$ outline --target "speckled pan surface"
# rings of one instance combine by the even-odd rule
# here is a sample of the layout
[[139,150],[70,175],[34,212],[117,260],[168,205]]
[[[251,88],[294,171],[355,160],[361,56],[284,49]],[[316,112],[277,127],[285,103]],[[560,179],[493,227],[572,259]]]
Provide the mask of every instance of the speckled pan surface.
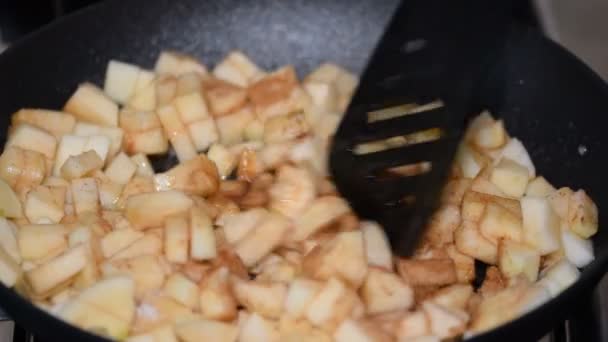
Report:
[[[223,0],[219,1],[182,0],[122,0],[108,2],[64,19],[16,44],[0,56],[0,139],[4,140],[11,113],[23,106],[60,108],[77,84],[84,80],[101,81],[108,59],[115,58],[151,67],[160,49],[173,49],[191,53],[211,65],[231,49],[240,48],[266,69],[292,62],[302,75],[323,60],[332,60],[359,73],[397,1],[258,0],[254,1]],[[525,143],[540,173],[558,186],[565,184],[587,189],[600,208],[600,223],[607,219],[604,208],[608,208],[608,165],[604,152],[608,146],[605,115],[608,111],[608,87],[593,73],[569,54],[543,38],[536,32],[521,28],[513,28],[507,48],[490,75],[481,102],[505,119],[509,131]],[[536,340],[567,315],[583,293],[590,292],[605,271],[608,260],[608,232],[603,227],[594,239],[597,260],[585,269],[579,281],[556,299],[528,315],[478,338],[489,341]],[[96,341],[100,339],[75,329],[40,311],[12,291],[0,285],[0,305],[26,329],[51,341]],[[583,146],[587,153],[578,153]]]

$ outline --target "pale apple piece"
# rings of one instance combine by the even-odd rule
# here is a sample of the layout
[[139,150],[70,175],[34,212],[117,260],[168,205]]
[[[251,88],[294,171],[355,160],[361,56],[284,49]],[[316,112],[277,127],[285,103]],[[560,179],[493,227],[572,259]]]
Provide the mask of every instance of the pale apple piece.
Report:
[[17,264],[21,263],[22,259],[17,239],[18,229],[15,223],[3,217],[0,217],[0,245],[4,250]]
[[465,331],[469,319],[469,315],[465,311],[457,309],[451,309],[430,301],[426,301],[422,303],[422,308],[430,323],[430,329],[433,335],[435,335],[441,338],[447,338],[457,336],[461,334]]
[[518,315],[523,315],[537,308],[551,299],[551,294],[547,288],[538,283],[529,287],[520,298],[516,306]]
[[137,167],[135,175],[139,176],[148,177],[153,177],[155,173],[150,162],[150,161],[146,155],[142,153],[137,153],[130,157],[131,160]]
[[453,260],[448,258],[442,259],[427,259],[423,260],[407,259],[400,258],[396,262],[396,267],[399,274],[407,284],[414,286],[427,285],[432,285],[439,286],[452,284],[457,281],[455,266]]
[[523,196],[526,190],[528,184],[529,174],[528,168],[510,159],[503,157],[499,163],[493,168],[490,177],[490,181],[498,187],[502,192],[511,197],[518,198]]
[[497,246],[483,236],[479,231],[475,223],[470,221],[463,221],[460,227],[454,233],[456,247],[458,251],[474,258],[485,262],[489,264],[496,264],[497,260]]
[[41,153],[49,160],[55,160],[55,152],[57,145],[57,141],[53,135],[44,130],[32,125],[26,123],[22,123],[12,129],[11,133],[6,143],[5,147],[16,147]]
[[134,133],[126,136],[125,139],[126,151],[131,153],[160,154],[165,153],[169,150],[169,145],[167,137],[161,127],[156,129],[152,129],[144,132]]
[[446,248],[446,251],[449,256],[454,262],[456,271],[457,279],[459,283],[469,283],[474,279],[475,275],[475,261],[473,257],[467,255],[462,253],[457,249],[455,245],[451,245]]
[[469,190],[471,183],[471,179],[465,178],[458,178],[454,179],[450,179],[445,186],[442,194],[441,201],[442,204],[450,204],[458,206],[462,204],[465,193]]
[[306,134],[310,129],[310,128],[302,113],[291,113],[270,118],[265,122],[264,129],[264,142],[268,144],[275,143],[281,143],[293,140]]
[[165,220],[164,239],[164,252],[167,260],[174,263],[186,263],[188,259],[189,228],[187,219],[182,215],[178,216],[173,216],[169,217]]
[[100,309],[95,306],[83,301],[72,300],[64,305],[58,315],[61,318],[69,323],[88,331],[108,338],[117,339],[124,339],[128,335],[129,327],[129,322],[123,320]]
[[26,108],[18,111],[12,115],[11,120],[12,125],[16,126],[22,123],[27,123],[47,131],[54,135],[56,139],[60,139],[64,135],[70,133],[73,129],[76,122],[75,117],[65,112],[41,109],[32,109]]
[[197,151],[204,151],[208,149],[211,145],[219,141],[219,134],[215,122],[213,118],[209,117],[195,122],[190,123],[187,127],[189,133],[192,140]]
[[121,150],[124,133],[122,128],[118,127],[109,127],[83,122],[77,122],[74,128],[73,134],[79,136],[94,136],[98,135],[105,136],[110,140],[110,146],[108,152],[108,156],[111,157],[113,156]]
[[585,267],[589,263],[594,260],[593,244],[591,240],[584,239],[574,233],[567,228],[561,228],[561,239],[562,245],[566,258],[574,265],[579,268]]
[[135,93],[145,88],[153,82],[156,76],[154,72],[149,70],[144,69],[140,69],[137,78],[135,85],[134,90]]
[[201,94],[197,92],[193,92],[185,95],[179,96],[174,99],[174,105],[178,112],[180,118],[183,123],[187,125],[196,121],[202,120],[208,118],[210,115],[205,101]]
[[182,192],[173,190],[154,193],[142,193],[131,196],[126,200],[125,211],[125,216],[136,229],[143,229],[158,226],[163,222],[165,218],[169,216],[187,212],[192,207],[193,203],[192,199]]
[[131,245],[136,241],[143,238],[144,234],[142,232],[128,228],[126,229],[114,230],[103,237],[100,242],[100,247],[103,255],[106,259],[110,258],[120,251],[126,248]]
[[139,194],[143,194],[155,192],[155,190],[153,178],[149,177],[136,176],[131,179],[131,181],[125,185],[120,196],[117,206],[119,208],[125,208],[126,203],[128,199],[132,196]]
[[427,335],[431,333],[430,329],[430,322],[427,316],[421,309],[415,311],[406,313],[399,323],[399,324],[396,330],[396,334],[400,342],[401,341],[407,341],[414,340],[415,338]]
[[289,284],[287,295],[285,299],[284,306],[285,313],[294,319],[298,319],[303,318],[310,304],[317,294],[321,289],[323,284],[320,282],[315,280],[302,277],[298,277]]
[[191,259],[201,261],[214,259],[217,255],[217,245],[212,222],[209,216],[201,208],[193,207],[190,213],[190,255]]
[[244,134],[246,142],[247,141],[262,141],[264,136],[264,124],[261,120],[257,119],[255,119],[249,123],[245,129]]
[[81,178],[79,179],[75,179],[71,181],[71,190],[76,214],[81,215],[87,212],[92,212],[97,213],[99,210],[99,200],[98,202],[99,194],[97,184],[95,178]]
[[186,342],[214,341],[221,342],[233,342],[237,341],[237,337],[239,332],[237,326],[233,324],[203,319],[194,319],[175,324],[175,331],[180,340]]
[[467,191],[464,195],[461,208],[461,216],[463,221],[468,221],[479,222],[481,219],[485,210],[486,204],[491,202],[499,205],[510,211],[514,215],[518,218],[522,217],[521,205],[519,200],[486,194],[473,191]]
[[384,270],[372,267],[369,271],[361,289],[361,296],[366,307],[367,314],[377,314],[384,313],[396,310],[408,310],[414,303],[414,292],[411,287],[404,282],[399,276],[389,271]]
[[545,197],[555,192],[556,190],[545,178],[541,176],[537,176],[528,183],[525,193],[526,196],[530,196]]
[[0,213],[5,217],[14,218],[18,218],[23,217],[22,208],[21,202],[15,193],[8,184],[4,181],[0,179]]
[[576,282],[576,281],[580,276],[580,271],[576,268],[577,267],[565,259],[562,260],[552,265],[541,272],[540,276],[541,278],[538,283],[545,287],[550,293],[553,298],[558,295],[563,291]]
[[245,55],[239,51],[232,51],[219,63],[217,64],[212,73],[216,78],[229,82],[242,87],[246,87],[258,78],[263,77],[263,72]]
[[171,298],[153,292],[141,300],[136,312],[136,318],[131,328],[132,332],[136,333],[149,331],[154,328],[167,324],[175,325],[174,324],[200,318],[200,315],[194,314],[192,310],[177,302]]
[[[135,92],[134,93],[127,103],[126,106],[135,110],[150,111],[154,110],[156,107],[156,82],[151,78],[146,85],[143,85],[146,80],[138,79]],[[152,75],[153,79],[156,76]],[[139,74],[142,76],[142,73]]]
[[216,118],[215,121],[221,143],[227,146],[233,145],[242,142],[244,138],[245,129],[251,121],[255,118],[250,106],[246,106],[236,111]]
[[236,244],[235,249],[236,254],[240,257],[244,264],[249,267],[254,265],[265,256],[268,254],[282,242],[291,225],[288,219],[281,215],[274,213],[270,213],[259,223],[255,229],[248,234]]
[[155,183],[157,191],[162,191],[171,189],[180,190],[186,193],[195,195],[206,196],[212,195],[218,190],[219,184],[219,177],[216,165],[203,154],[201,154],[185,162],[181,163],[164,173],[155,175]]
[[254,312],[248,316],[240,328],[240,331],[238,341],[241,342],[280,342],[280,335],[276,325]]
[[168,324],[163,325],[141,334],[131,336],[124,341],[128,342],[178,342],[177,337],[175,333],[172,325]]
[[522,220],[511,213],[510,211],[499,205],[494,203],[488,203],[486,206],[485,211],[479,223],[479,231],[488,240],[495,244],[501,239],[509,239],[513,241],[518,242],[522,240]]
[[135,282],[135,297],[137,301],[144,299],[149,295],[158,293],[165,282],[166,268],[164,265],[165,261],[161,257],[154,255],[142,255],[126,260],[123,262],[115,262],[121,271],[132,278]]
[[586,193],[584,190],[579,190],[571,194],[568,209],[568,222],[571,230],[582,238],[587,239],[596,234],[598,230],[598,210],[596,205]]
[[184,125],[181,121],[178,113],[173,105],[166,105],[157,109],[157,114],[160,120],[166,135],[167,135],[177,155],[179,161],[182,162],[195,158],[197,154],[192,141]]
[[231,321],[237,316],[237,304],[236,300],[232,294],[230,279],[230,270],[226,267],[219,267],[206,276],[200,284],[200,310],[203,317],[210,319]]
[[295,226],[293,234],[289,237],[294,241],[303,241],[311,236],[341,216],[351,211],[348,205],[342,198],[333,196],[326,196],[315,199],[305,211],[295,219]]
[[236,244],[247,235],[268,215],[268,211],[263,208],[255,208],[235,213],[226,213],[217,218],[216,225],[223,227],[226,241],[231,244]]
[[275,169],[280,167],[287,162],[288,162],[289,154],[295,144],[294,142],[284,142],[286,143],[265,144],[263,148],[259,152],[260,158],[264,164],[270,169]]
[[0,246],[0,281],[7,287],[13,287],[21,276],[22,270],[19,264],[6,250],[4,246]]
[[64,206],[65,196],[59,200],[53,194],[49,188],[45,186],[38,186],[29,192],[27,192],[24,211],[26,216],[31,223],[58,223],[64,217]]
[[366,253],[364,249],[363,234],[359,229],[354,231],[340,232],[332,239],[318,248],[308,253],[304,258],[302,267],[304,273],[316,279],[328,279],[332,277],[339,277],[348,283],[356,289],[363,284],[368,270],[366,257]]
[[[271,198],[270,208],[290,218],[298,218],[310,205],[316,197],[316,185],[315,176],[307,168],[300,168],[289,165],[284,165],[277,170],[276,182],[270,187],[269,191]],[[311,228],[317,228],[316,225]]]
[[455,205],[443,205],[435,211],[428,223],[423,238],[425,242],[434,247],[441,247],[445,245],[453,243],[455,229],[459,226],[461,221],[460,208]]
[[339,325],[333,335],[335,342],[389,342],[394,340],[392,336],[377,326],[370,322],[359,321],[350,319],[346,319]]
[[238,159],[236,155],[232,153],[223,145],[218,143],[214,143],[210,148],[207,153],[207,157],[216,164],[220,177],[224,179],[231,175],[237,164]]
[[504,159],[509,159],[527,168],[528,170],[528,178],[531,179],[536,176],[536,171],[533,163],[528,152],[525,148],[521,141],[516,138],[511,138],[508,142],[504,147],[501,152],[499,156],[496,160],[498,163]]
[[[16,192],[20,192],[17,186],[22,177],[22,175],[26,167],[25,153],[28,151],[18,147],[6,147],[0,156],[0,177],[3,182],[11,188],[15,188]],[[42,160],[42,163],[46,164],[46,158],[40,153],[31,151],[31,153],[37,154]]]
[[216,79],[208,79],[203,82],[203,92],[209,105],[211,112],[214,117],[224,116],[242,110],[247,105],[247,90],[244,88],[222,80]]
[[199,302],[199,289],[197,285],[185,276],[179,273],[173,273],[167,280],[164,285],[163,288],[164,293],[178,302],[192,309],[197,309]]
[[104,92],[113,100],[123,105],[132,95],[134,93],[140,70],[138,66],[115,60],[110,60],[107,67],[105,76],[104,87]]
[[464,143],[460,145],[460,146],[455,158],[455,162],[460,168],[463,174],[463,178],[470,178],[472,179],[476,177],[483,167],[483,166],[475,157],[471,148],[466,145],[468,144]]
[[508,278],[513,278],[522,273],[532,282],[536,281],[540,267],[540,263],[541,255],[537,250],[528,245],[508,240],[500,240],[498,247],[498,267],[503,275]]
[[190,94],[195,93],[202,93],[202,83],[203,79],[201,75],[195,72],[186,73],[178,76],[177,81],[177,89],[176,93],[177,97]]
[[467,307],[469,300],[473,294],[473,287],[468,284],[455,284],[443,288],[434,293],[429,300],[441,306],[449,309],[460,310],[467,310]]
[[90,174],[94,171],[103,168],[103,162],[96,152],[92,150],[90,150],[75,156],[70,156],[64,163],[60,170],[62,177],[69,180],[83,177]]
[[392,254],[388,240],[384,231],[377,223],[370,221],[364,221],[359,225],[362,232],[365,246],[366,256],[369,265],[383,268],[387,270],[393,270]]
[[147,131],[158,128],[162,128],[161,122],[157,116],[154,111],[148,111],[131,109],[127,108],[123,108],[119,114],[119,123],[120,127],[127,133],[136,132],[142,132]]
[[148,255],[158,255],[162,253],[162,238],[157,235],[153,233],[147,233],[141,238],[137,240],[125,248],[119,251],[112,256],[111,260],[118,260],[134,258],[139,256]]
[[127,184],[133,176],[137,170],[137,166],[124,152],[120,152],[119,154],[115,156],[107,167],[106,166],[105,174],[112,182],[123,185]]
[[349,318],[360,318],[364,313],[363,305],[355,292],[344,283],[336,278],[330,278],[324,285],[309,305],[305,315],[308,321],[315,326],[327,331],[334,331],[343,320]]
[[172,74],[177,76],[193,72],[195,72],[203,76],[207,76],[207,70],[205,66],[191,56],[171,51],[162,51],[158,58],[155,65],[155,71],[160,74]]
[[563,187],[549,194],[547,197],[554,211],[559,217],[560,219],[568,221],[568,215],[569,213],[570,199],[574,192],[571,188],[567,187]]
[[87,253],[85,245],[78,245],[68,250],[44,264],[26,272],[25,276],[35,294],[40,295],[46,293],[78,273],[86,266],[87,260]]
[[103,161],[105,162],[107,159],[110,147],[111,141],[107,136],[101,135],[93,135],[88,137],[88,139],[85,144],[82,151],[94,150]]
[[490,122],[479,125],[474,132],[473,140],[476,145],[482,148],[487,149],[495,149],[500,147],[504,145],[507,139],[507,133],[504,127],[504,124],[502,120],[498,120],[496,121]]
[[248,91],[249,98],[254,106],[257,117],[264,121],[269,118],[297,111],[296,103],[297,99],[295,96],[299,90],[297,76],[293,66],[289,65],[280,68],[266,75],[249,86]]
[[252,312],[256,312],[265,317],[272,319],[279,319],[283,311],[283,304],[287,295],[287,288],[285,284],[279,283],[269,283],[256,281],[242,280],[236,277],[232,277],[232,291],[238,303],[244,306],[248,310]]
[[107,126],[118,126],[118,105],[105,95],[101,89],[90,83],[82,83],[72,95],[65,105],[64,110],[69,113],[73,114],[78,119],[84,121]]
[[173,100],[177,94],[177,81],[175,77],[170,75],[162,75],[157,78],[155,83],[156,89],[156,101],[157,109],[169,105],[171,105]]
[[521,203],[523,220],[523,241],[536,249],[543,255],[556,251],[560,248],[560,225],[559,218],[553,210],[548,199],[540,197],[532,197],[526,196],[521,199]]
[[31,224],[21,226],[17,233],[17,240],[21,257],[25,260],[36,260],[41,259],[51,254],[58,254],[63,252],[68,247],[67,240],[67,230],[64,225],[54,224]]
[[62,136],[58,146],[55,161],[53,167],[53,176],[60,176],[61,174],[60,170],[63,165],[68,158],[72,156],[76,156],[84,152],[84,148],[88,141],[88,138],[86,137],[71,135]]
[[301,319],[297,320],[285,315],[283,315],[278,323],[278,327],[281,339],[281,341],[290,342],[329,342],[334,341],[329,333],[314,327],[305,319]]
[[303,87],[310,97],[312,101],[312,103],[323,111],[334,112],[337,110],[338,104],[338,99],[336,86],[332,83],[326,82],[322,82],[311,80],[307,80],[309,81],[304,82]]
[[96,175],[96,177],[98,184],[99,200],[102,208],[112,210],[119,208],[119,201],[123,190],[123,186],[119,184],[113,182],[103,175]]

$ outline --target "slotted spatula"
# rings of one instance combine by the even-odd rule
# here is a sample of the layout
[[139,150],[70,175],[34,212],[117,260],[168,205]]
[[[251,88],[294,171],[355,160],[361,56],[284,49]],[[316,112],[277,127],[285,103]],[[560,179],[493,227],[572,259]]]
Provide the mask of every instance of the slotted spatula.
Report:
[[408,256],[414,251],[428,219],[435,209],[469,117],[480,109],[479,92],[488,69],[504,48],[503,41],[509,26],[506,5],[490,1],[404,0],[397,9],[378,44],[361,79],[360,85],[334,137],[330,157],[330,168],[338,190],[349,202],[359,216],[377,221],[384,227],[394,252],[399,255]]

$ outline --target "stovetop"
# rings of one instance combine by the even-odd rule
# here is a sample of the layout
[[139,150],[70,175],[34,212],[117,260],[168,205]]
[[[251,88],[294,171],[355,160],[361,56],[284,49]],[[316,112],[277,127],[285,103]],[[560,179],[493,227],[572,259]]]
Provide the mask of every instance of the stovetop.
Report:
[[[605,19],[605,14],[608,14],[608,3],[604,0],[589,0],[580,2],[569,0],[534,0],[530,2],[519,1],[520,5],[515,16],[516,20],[539,27],[545,31],[549,37],[559,42],[583,59],[606,80],[608,80],[608,43],[608,23]],[[61,16],[100,0],[0,0],[0,53],[12,42]],[[608,341],[608,277],[605,277],[596,290],[586,298],[580,298],[580,305],[572,310],[571,319],[559,324],[543,338],[541,342],[577,342]],[[0,308],[0,342],[43,342],[38,338],[33,336],[21,327],[17,325]]]

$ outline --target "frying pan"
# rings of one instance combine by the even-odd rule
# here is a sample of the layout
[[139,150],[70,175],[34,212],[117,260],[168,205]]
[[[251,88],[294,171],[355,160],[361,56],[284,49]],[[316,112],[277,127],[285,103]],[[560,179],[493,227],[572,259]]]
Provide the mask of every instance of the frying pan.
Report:
[[[193,54],[211,65],[232,49],[241,49],[267,70],[289,63],[295,64],[300,74],[304,74],[323,61],[334,61],[356,72],[361,71],[397,1],[301,0],[286,1],[272,0],[241,1],[237,0],[208,1],[190,0],[116,0],[101,4],[65,18],[17,43],[0,57],[0,139],[4,142],[11,114],[22,107],[60,108],[78,83],[88,79],[101,85],[107,61],[113,58],[151,67],[160,50],[173,49]],[[540,173],[555,185],[586,189],[600,208],[600,223],[608,219],[605,209],[608,205],[608,162],[602,156],[608,145],[605,127],[608,110],[608,87],[592,71],[573,56],[532,29],[513,25],[504,51],[487,78],[479,104],[505,119],[508,131],[525,143]],[[571,313],[578,300],[591,292],[606,270],[608,263],[608,231],[601,229],[593,239],[596,260],[584,269],[579,280],[556,298],[523,317],[477,337],[471,341],[521,341],[536,340]],[[0,305],[25,329],[50,341],[104,341],[102,339],[72,327],[38,309],[12,290],[0,285]]]

